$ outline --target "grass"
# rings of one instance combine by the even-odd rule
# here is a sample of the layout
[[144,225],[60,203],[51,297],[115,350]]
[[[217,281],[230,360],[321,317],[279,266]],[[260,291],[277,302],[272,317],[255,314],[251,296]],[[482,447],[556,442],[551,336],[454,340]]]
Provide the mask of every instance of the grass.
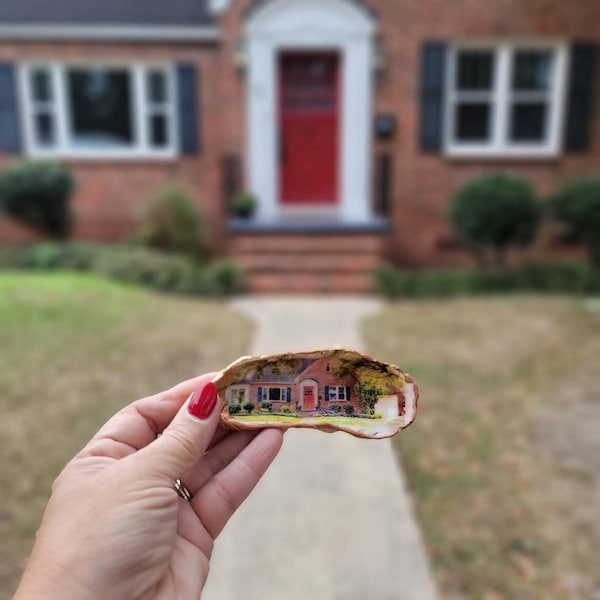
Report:
[[511,297],[393,304],[364,325],[369,353],[400,365],[414,376],[422,392],[416,423],[393,441],[404,466],[443,599],[495,600],[588,599],[600,597],[600,574],[597,563],[600,535],[598,501],[600,490],[600,378],[600,306],[597,302],[555,297]]
[[1,272],[0,277],[0,448],[0,488],[3,492],[0,516],[0,599],[9,598],[19,579],[22,564],[28,554],[54,478],[65,463],[115,410],[140,397],[164,389],[186,378],[208,371],[217,370],[248,351],[251,331],[248,323],[216,302],[186,300],[158,295],[88,276],[63,274],[35,275]]

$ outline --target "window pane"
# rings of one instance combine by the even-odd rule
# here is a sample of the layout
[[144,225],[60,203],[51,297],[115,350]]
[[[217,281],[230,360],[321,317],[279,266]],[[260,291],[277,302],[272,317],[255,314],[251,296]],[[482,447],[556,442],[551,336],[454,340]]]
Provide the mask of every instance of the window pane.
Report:
[[456,109],[456,137],[457,141],[468,142],[483,142],[488,141],[490,129],[490,120],[491,108],[489,103],[472,103],[468,104],[459,104]]
[[162,114],[150,116],[150,125],[151,145],[155,147],[163,147],[167,145],[167,136],[166,117]]
[[73,129],[73,140],[76,145],[94,148],[115,148],[133,145],[133,126],[131,110],[132,88],[129,72],[123,69],[73,69],[68,71],[68,91]]
[[54,120],[50,114],[41,112],[35,115],[34,120],[34,130],[36,145],[40,147],[51,147],[55,145],[55,133]]
[[551,88],[552,54],[548,51],[521,51],[515,53],[513,73],[513,89],[517,91],[528,90],[536,91],[541,90],[547,90]]
[[513,104],[511,112],[511,122],[510,135],[511,141],[518,142],[540,142],[545,140],[547,105],[541,102],[539,103],[517,103]]
[[277,388],[269,388],[269,400],[272,401],[280,401],[281,399],[281,389]]
[[50,74],[47,69],[34,69],[31,73],[31,82],[32,96],[35,101],[43,102],[52,100],[50,81]]
[[457,89],[462,90],[491,90],[492,86],[494,70],[494,55],[492,51],[460,51],[458,58]]
[[165,74],[163,71],[149,71],[147,80],[148,98],[151,103],[164,103],[167,99],[167,88]]

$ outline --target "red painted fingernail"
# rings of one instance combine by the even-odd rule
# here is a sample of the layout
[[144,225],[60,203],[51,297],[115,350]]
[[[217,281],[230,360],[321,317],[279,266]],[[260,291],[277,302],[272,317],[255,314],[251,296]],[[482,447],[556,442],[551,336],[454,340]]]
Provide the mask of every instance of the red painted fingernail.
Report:
[[217,391],[215,385],[211,382],[195,391],[189,403],[188,408],[189,413],[198,418],[204,420],[210,416],[214,409],[217,403]]

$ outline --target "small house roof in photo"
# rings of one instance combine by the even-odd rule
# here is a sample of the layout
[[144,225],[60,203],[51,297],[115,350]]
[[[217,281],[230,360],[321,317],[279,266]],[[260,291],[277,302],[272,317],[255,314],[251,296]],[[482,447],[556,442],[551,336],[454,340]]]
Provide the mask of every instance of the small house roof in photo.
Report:
[[0,2],[0,24],[29,25],[112,25],[187,26],[212,25],[213,21],[208,9],[208,0],[137,0],[18,0],[18,2]]

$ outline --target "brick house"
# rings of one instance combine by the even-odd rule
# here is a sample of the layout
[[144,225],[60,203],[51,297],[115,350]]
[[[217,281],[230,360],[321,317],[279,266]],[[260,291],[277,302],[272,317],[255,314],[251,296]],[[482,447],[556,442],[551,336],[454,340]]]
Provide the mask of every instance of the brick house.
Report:
[[271,403],[273,412],[281,412],[286,408],[293,413],[329,411],[332,405],[352,405],[356,414],[360,412],[358,397],[355,389],[356,379],[351,375],[336,377],[333,372],[339,363],[323,357],[322,359],[304,361],[296,375],[274,373],[268,366],[260,378],[243,381],[229,387],[227,401],[242,404],[250,402],[259,408],[263,402]]
[[[505,170],[529,177],[543,194],[568,178],[595,170],[600,159],[599,76],[594,68],[600,35],[600,4],[591,0],[574,5],[554,0],[455,0],[170,0],[103,0],[22,0],[0,4],[0,165],[18,156],[61,159],[77,176],[76,237],[112,241],[129,234],[135,226],[141,204],[157,188],[173,181],[186,188],[207,216],[213,245],[235,257],[252,275],[252,286],[260,290],[364,290],[369,286],[368,272],[385,257],[406,265],[453,265],[466,259],[453,240],[446,218],[449,196],[464,180],[484,170]],[[251,190],[260,202],[252,221],[231,219],[228,205],[235,191]]]
[[[294,373],[283,373],[279,370],[275,371],[269,366],[265,367],[260,377],[253,376],[231,385],[227,388],[226,402],[241,405],[249,402],[259,409],[263,402],[270,403],[272,412],[281,413],[287,408],[291,413],[307,413],[332,412],[332,407],[338,405],[343,415],[346,411],[344,406],[353,406],[353,414],[360,414],[361,410],[357,388],[357,380],[351,373],[340,377],[335,374],[341,363],[337,358],[304,359]],[[389,390],[387,395],[380,397],[375,407],[375,414],[387,417],[397,417],[404,414],[404,393],[400,388]]]

